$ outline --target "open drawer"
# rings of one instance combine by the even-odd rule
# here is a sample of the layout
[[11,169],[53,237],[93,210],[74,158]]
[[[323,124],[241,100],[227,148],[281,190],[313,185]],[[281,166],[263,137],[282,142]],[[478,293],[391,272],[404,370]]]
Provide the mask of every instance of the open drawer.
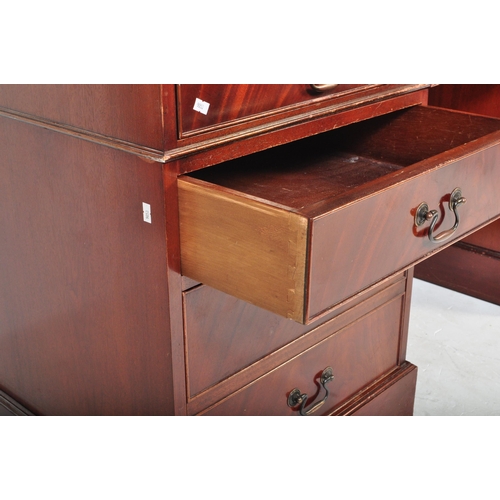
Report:
[[310,323],[325,313],[334,305],[387,277],[412,265],[500,215],[500,120],[434,108],[417,106],[235,160],[178,178],[182,274],[298,322]]

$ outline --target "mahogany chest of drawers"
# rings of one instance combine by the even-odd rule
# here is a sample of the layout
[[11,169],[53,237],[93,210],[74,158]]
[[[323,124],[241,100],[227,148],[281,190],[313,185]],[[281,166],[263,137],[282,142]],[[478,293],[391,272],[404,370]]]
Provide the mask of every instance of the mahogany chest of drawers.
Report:
[[0,204],[2,240],[0,244],[0,414],[81,415],[412,415],[417,369],[405,359],[413,266],[500,216],[500,202],[494,188],[500,177],[500,120],[429,107],[426,85],[66,85],[0,86]]

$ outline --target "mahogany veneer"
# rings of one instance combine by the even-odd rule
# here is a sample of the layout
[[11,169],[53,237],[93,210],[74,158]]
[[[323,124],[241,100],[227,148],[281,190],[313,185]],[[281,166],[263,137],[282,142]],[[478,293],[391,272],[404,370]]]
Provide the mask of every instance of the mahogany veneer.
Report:
[[[95,414],[164,414],[173,412],[171,364],[164,362],[170,354],[167,282],[164,201],[161,164],[148,162],[139,157],[19,121],[0,116],[1,186],[0,206],[1,220],[0,257],[0,388],[35,413],[56,415]],[[152,206],[153,224],[143,223],[142,204],[145,200]]]
[[[420,107],[427,103],[427,85],[350,85],[315,94],[309,85],[0,85],[0,415],[186,415],[215,414],[300,415],[300,407],[287,404],[294,387],[308,394],[305,410],[318,415],[412,415],[417,369],[405,359],[413,265],[449,243],[430,243],[427,226],[416,230],[413,223],[417,205],[423,201],[440,210],[439,232],[454,224],[445,206],[453,188],[460,185],[469,202],[460,208],[461,222],[452,240],[462,237],[500,214],[500,203],[492,190],[498,178],[500,127],[497,120]],[[316,404],[324,395],[317,378],[324,368],[331,365],[335,379],[327,384],[331,394],[320,409]],[[197,98],[210,104],[207,113],[193,108]]]
[[382,375],[397,367],[399,356],[399,341],[402,317],[401,318],[402,298],[400,296],[363,315],[351,324],[343,328],[325,333],[330,335],[268,373],[203,413],[209,415],[237,414],[258,415],[298,415],[297,409],[287,406],[287,396],[296,387],[308,394],[313,401],[321,393],[317,380],[325,367],[332,366],[335,379],[329,384],[330,396],[318,414],[328,414],[337,406],[348,399]]
[[163,150],[163,131],[160,112],[162,101],[161,87],[157,85],[1,85],[0,98],[0,106],[27,119],[35,118],[67,129],[94,134],[101,139],[108,138],[159,150]]
[[[222,85],[218,84],[204,85],[177,85],[177,92],[179,107],[179,137],[186,137],[194,133],[198,134],[219,128],[255,119],[256,115],[272,115],[278,112],[295,111],[307,105],[310,109],[311,104],[319,104],[325,101],[330,102],[347,102],[360,99],[360,95],[367,96],[375,94],[381,90],[386,91],[388,86],[378,85],[349,85],[343,84],[337,85],[330,90],[320,91],[315,90],[314,86],[298,85]],[[209,112],[193,112],[193,105],[197,99],[202,101],[208,108]]]
[[[350,327],[360,318],[366,316],[390,303],[399,301],[397,317],[393,316],[391,331],[385,341],[392,345],[391,354],[386,351],[390,349],[375,348],[370,351],[375,375],[358,375],[368,377],[372,380],[399,366],[405,359],[407,325],[411,284],[411,272],[407,276],[397,275],[348,300],[336,307],[320,321],[306,326],[291,321],[203,285],[186,291],[184,297],[187,381],[188,379],[188,412],[194,414],[224,397],[230,396],[236,388],[242,389],[256,379],[300,356],[309,347],[323,342],[335,333]],[[269,403],[274,409],[266,410],[264,406],[255,411],[266,415],[269,411],[290,413],[291,409],[275,403]],[[331,358],[336,374],[350,372],[339,359],[335,364]],[[366,355],[367,346],[361,341],[357,345],[360,357]],[[388,368],[382,359],[388,355],[392,361]],[[379,332],[372,340],[379,341]],[[288,371],[286,367],[283,371],[287,377]],[[213,363],[213,359],[219,359],[219,363]],[[354,342],[354,337],[349,336],[350,341]],[[287,402],[284,398],[279,403]],[[224,316],[224,322],[219,321]]]

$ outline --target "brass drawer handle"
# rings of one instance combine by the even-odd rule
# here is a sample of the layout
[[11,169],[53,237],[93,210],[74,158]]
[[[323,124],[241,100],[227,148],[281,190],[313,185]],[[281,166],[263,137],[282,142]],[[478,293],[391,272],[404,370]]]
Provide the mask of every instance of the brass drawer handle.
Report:
[[325,385],[334,379],[332,367],[328,367],[323,370],[320,378],[320,382],[326,392],[324,398],[307,411],[305,411],[305,406],[308,398],[307,394],[303,393],[297,388],[293,389],[289,395],[287,403],[289,407],[294,407],[300,405],[300,415],[305,416],[310,415],[318,410],[326,401],[329,395],[329,391]]
[[339,85],[340,84],[310,84],[311,88],[316,92],[320,93],[333,89]]
[[417,208],[414,220],[416,227],[420,226],[431,219],[431,222],[428,233],[428,237],[431,242],[439,243],[449,239],[454,234],[458,227],[460,220],[458,210],[457,210],[460,205],[466,203],[466,199],[462,195],[461,188],[455,188],[451,194],[449,202],[449,209],[453,211],[455,216],[455,222],[452,228],[444,231],[435,237],[433,233],[437,222],[438,216],[438,210],[429,210],[427,203],[423,202]]

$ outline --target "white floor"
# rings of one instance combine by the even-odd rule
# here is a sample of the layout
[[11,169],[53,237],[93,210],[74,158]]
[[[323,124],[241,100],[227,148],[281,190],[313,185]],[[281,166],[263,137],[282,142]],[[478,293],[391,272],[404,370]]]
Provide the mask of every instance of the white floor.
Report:
[[420,280],[414,280],[408,344],[407,359],[418,367],[417,387],[414,414],[418,416],[465,415],[500,415],[500,307]]

